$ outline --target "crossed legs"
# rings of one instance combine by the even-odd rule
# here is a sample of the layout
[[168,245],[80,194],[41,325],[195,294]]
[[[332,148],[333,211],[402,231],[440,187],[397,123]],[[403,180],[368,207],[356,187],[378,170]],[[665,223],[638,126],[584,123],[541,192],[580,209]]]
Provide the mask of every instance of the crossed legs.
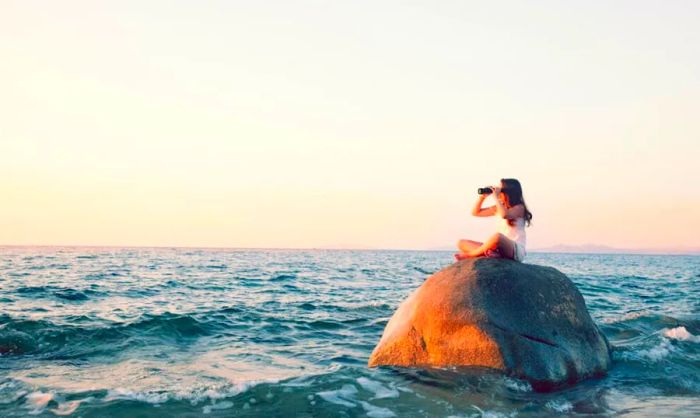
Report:
[[455,259],[459,261],[466,258],[484,256],[488,250],[498,250],[503,257],[514,259],[515,253],[515,244],[511,239],[500,233],[496,233],[483,243],[477,241],[467,240],[460,240],[457,245],[460,251],[459,253],[455,254]]

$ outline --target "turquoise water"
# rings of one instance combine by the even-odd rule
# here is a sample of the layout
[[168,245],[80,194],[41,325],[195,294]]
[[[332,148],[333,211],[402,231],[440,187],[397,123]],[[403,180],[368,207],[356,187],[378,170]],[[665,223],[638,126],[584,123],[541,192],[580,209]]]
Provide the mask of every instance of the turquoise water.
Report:
[[573,279],[583,294],[591,314],[614,346],[614,367],[606,377],[551,394],[536,393],[524,382],[485,370],[420,370],[368,369],[365,362],[398,304],[430,274],[451,263],[451,253],[396,251],[285,251],[158,249],[0,248],[0,416],[40,416],[123,417],[162,416],[367,417],[444,416],[532,417],[570,415],[613,416],[699,416],[700,403],[700,256],[530,254],[526,262],[554,266]]

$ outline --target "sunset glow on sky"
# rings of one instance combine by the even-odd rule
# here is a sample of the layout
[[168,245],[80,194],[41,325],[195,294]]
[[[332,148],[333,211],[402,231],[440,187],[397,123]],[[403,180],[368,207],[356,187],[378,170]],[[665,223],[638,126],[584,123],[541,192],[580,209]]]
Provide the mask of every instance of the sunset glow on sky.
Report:
[[185,1],[65,2],[3,1],[0,12],[0,245],[122,245],[323,248],[327,247],[423,249],[453,246],[459,238],[483,239],[494,230],[493,221],[469,216],[478,187],[496,183],[502,176],[519,178],[534,219],[528,234],[529,247],[591,243],[628,248],[700,248],[700,116],[700,2],[463,2]]

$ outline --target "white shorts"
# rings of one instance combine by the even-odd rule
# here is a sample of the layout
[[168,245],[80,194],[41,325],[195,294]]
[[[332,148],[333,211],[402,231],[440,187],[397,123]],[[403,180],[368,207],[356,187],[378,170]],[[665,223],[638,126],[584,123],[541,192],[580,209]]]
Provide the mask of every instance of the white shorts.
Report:
[[[513,241],[514,247],[514,255],[513,259],[516,261],[522,262],[526,256],[526,252],[525,247],[521,244]],[[503,256],[499,250],[495,249],[496,250],[488,250],[483,254],[487,257],[492,258],[503,258]]]
[[514,260],[521,262],[523,261],[526,255],[526,251],[524,246],[518,242],[514,242]]

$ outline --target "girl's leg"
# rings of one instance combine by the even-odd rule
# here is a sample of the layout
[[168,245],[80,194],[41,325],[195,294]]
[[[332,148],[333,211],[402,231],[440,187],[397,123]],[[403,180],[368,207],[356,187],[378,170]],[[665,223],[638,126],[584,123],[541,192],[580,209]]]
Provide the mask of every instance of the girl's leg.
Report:
[[503,257],[514,259],[515,251],[515,243],[503,234],[498,233],[493,235],[479,247],[466,252],[464,253],[468,257],[476,257],[483,256],[487,250],[498,250]]
[[470,240],[463,239],[458,241],[457,246],[460,251],[461,252],[466,253],[479,247],[483,244],[481,242]]
[[469,257],[468,253],[473,250],[480,247],[483,243],[476,241],[463,239],[458,241],[457,246],[460,251],[459,253],[453,254],[457,262],[461,260]]

